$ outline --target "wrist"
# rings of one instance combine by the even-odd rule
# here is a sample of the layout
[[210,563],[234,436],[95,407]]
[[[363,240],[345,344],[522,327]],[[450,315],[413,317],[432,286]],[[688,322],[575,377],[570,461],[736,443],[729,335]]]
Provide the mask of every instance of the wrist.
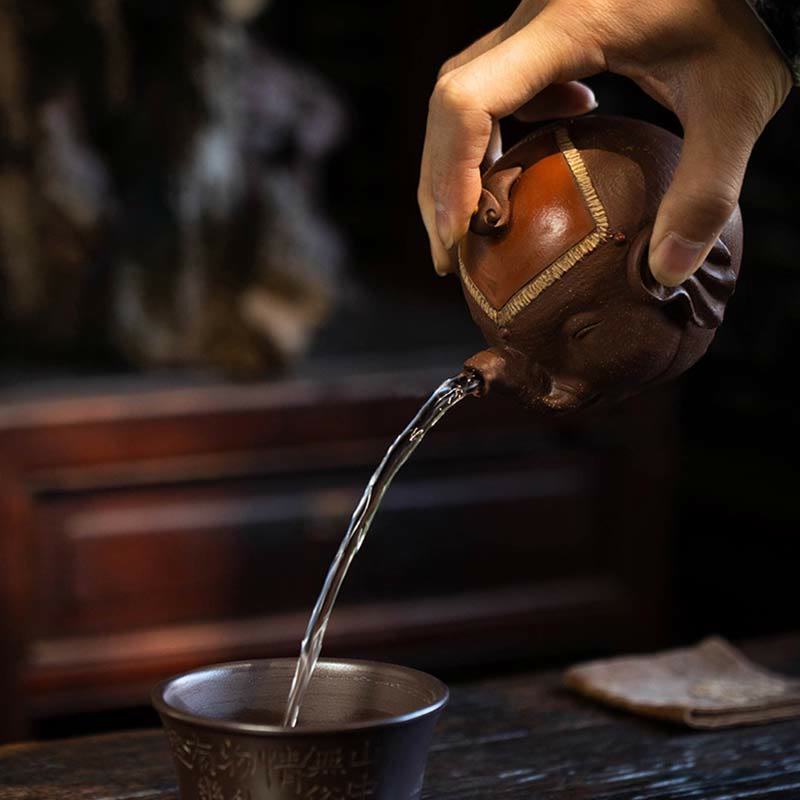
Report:
[[769,35],[775,47],[782,57],[790,78],[790,83],[800,84],[800,8],[791,0],[745,0],[757,19]]

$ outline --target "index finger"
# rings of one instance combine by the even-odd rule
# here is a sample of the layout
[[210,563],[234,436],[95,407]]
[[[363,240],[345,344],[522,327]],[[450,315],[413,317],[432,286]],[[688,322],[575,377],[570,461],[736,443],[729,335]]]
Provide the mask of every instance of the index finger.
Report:
[[472,213],[480,196],[480,166],[489,143],[493,121],[512,113],[551,83],[572,80],[602,70],[602,56],[588,47],[580,46],[574,37],[565,33],[551,18],[546,9],[528,25],[490,50],[443,76],[439,81],[431,99],[424,156],[429,174],[431,198],[437,213],[437,228],[444,247],[450,247],[466,233]]

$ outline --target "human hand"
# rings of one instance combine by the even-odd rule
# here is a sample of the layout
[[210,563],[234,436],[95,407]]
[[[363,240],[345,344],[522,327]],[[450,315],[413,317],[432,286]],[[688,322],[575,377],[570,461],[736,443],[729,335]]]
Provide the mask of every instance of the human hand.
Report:
[[454,270],[454,247],[466,232],[481,191],[481,165],[491,163],[501,151],[498,120],[513,113],[525,121],[580,115],[597,107],[592,92],[578,80],[607,70],[631,78],[649,95],[676,114],[683,126],[685,139],[680,162],[658,212],[650,244],[650,266],[656,280],[673,287],[687,278],[702,264],[737,203],[752,147],[791,89],[793,76],[778,49],[744,0],[523,0],[508,21],[444,64],[430,101],[417,200],[430,238],[434,266],[441,275]]

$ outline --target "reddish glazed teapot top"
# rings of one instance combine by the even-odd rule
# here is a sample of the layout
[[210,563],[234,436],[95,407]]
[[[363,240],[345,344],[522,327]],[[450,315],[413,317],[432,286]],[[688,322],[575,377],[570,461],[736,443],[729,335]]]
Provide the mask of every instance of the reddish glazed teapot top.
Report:
[[649,237],[659,204],[669,184],[680,154],[681,140],[662,129],[633,119],[595,116],[544,126],[503,155],[484,175],[482,196],[468,234],[459,245],[459,273],[469,309],[490,347],[467,361],[466,366],[482,374],[487,388],[497,381],[508,385],[529,404],[542,410],[563,411],[621,399],[649,385],[681,374],[704,354],[722,320],[725,306],[734,290],[741,259],[741,219],[738,208],[698,273],[675,289],[655,282],[647,264]]

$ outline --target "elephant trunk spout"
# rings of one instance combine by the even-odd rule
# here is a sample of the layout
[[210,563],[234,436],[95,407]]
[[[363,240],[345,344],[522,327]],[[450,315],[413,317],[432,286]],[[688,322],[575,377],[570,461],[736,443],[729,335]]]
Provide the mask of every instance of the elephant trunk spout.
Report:
[[503,384],[507,383],[506,379],[507,367],[505,356],[493,349],[488,349],[475,354],[464,362],[464,369],[475,374],[481,379],[481,385],[477,393],[478,397],[485,397],[495,383]]

